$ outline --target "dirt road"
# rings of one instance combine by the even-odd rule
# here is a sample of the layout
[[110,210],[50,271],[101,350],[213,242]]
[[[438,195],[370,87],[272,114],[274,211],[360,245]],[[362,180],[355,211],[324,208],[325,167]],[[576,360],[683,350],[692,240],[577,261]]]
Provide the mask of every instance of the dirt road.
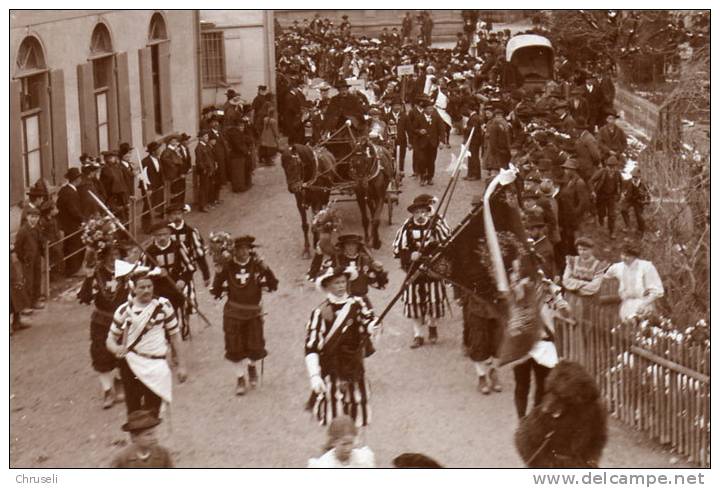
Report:
[[[188,220],[199,227],[206,237],[211,230],[226,230],[233,234],[250,233],[258,237],[259,251],[281,281],[278,292],[265,296],[267,356],[262,387],[243,397],[235,397],[232,365],[223,359],[222,308],[202,287],[199,292],[200,307],[215,325],[205,330],[197,319],[193,320],[194,339],[185,345],[190,377],[187,383],[175,386],[171,416],[161,425],[160,438],[172,451],[178,467],[304,467],[309,457],[318,455],[325,433],[302,409],[309,390],[303,359],[304,325],[312,308],[323,298],[304,278],[309,262],[300,258],[302,247],[299,217],[279,166],[257,169],[252,190],[244,194],[223,194],[224,204],[210,214],[191,214]],[[372,389],[373,422],[365,437],[381,466],[388,466],[394,456],[407,451],[425,452],[450,467],[522,467],[511,440],[516,422],[513,405],[511,371],[500,372],[506,391],[485,397],[478,393],[472,363],[462,355],[460,312],[458,308],[441,324],[439,344],[410,351],[411,327],[397,306],[385,320],[385,332],[373,357],[366,363]],[[14,467],[104,467],[127,437],[119,428],[126,418],[124,404],[102,411],[98,380],[91,367],[89,353],[89,320],[91,308],[77,304],[68,294],[34,317],[32,328],[11,337],[10,465]],[[602,467],[670,467],[672,455],[645,441],[642,436],[613,421]],[[398,222],[405,218],[407,205],[421,190],[416,181],[407,177],[393,226],[381,225],[382,248],[376,255],[390,272],[388,291],[371,290],[370,298],[380,310],[402,281],[403,275],[389,248]],[[457,223],[468,208],[473,194],[480,191],[479,182],[460,182],[448,215],[449,224]],[[454,136],[452,149],[439,151],[436,185],[430,189],[439,195],[445,185],[450,152],[458,152],[459,140]],[[343,231],[359,231],[359,214],[355,204],[342,203]]]

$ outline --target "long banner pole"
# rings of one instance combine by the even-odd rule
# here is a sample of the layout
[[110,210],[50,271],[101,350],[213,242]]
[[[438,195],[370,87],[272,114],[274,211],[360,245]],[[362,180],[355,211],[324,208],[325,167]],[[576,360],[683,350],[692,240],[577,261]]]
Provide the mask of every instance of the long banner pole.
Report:
[[[142,249],[142,245],[135,239],[122,223],[105,205],[92,191],[88,191],[88,192],[98,205],[108,216],[112,218],[115,222],[126,234],[136,246]],[[183,298],[184,302],[188,302],[188,299],[182,291],[177,285],[169,276],[165,275],[164,277]],[[201,319],[205,322],[208,327],[212,325],[205,315],[200,311],[198,307],[194,307]],[[154,257],[147,253],[144,254],[152,264],[157,267],[161,267],[155,259]]]

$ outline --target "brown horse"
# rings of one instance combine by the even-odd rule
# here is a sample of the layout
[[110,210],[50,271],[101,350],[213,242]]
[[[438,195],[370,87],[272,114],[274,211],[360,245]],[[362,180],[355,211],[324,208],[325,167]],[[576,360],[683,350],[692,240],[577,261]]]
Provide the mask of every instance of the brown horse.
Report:
[[[363,138],[351,143],[340,143],[345,145],[342,149],[336,144],[328,144],[328,148],[321,147],[313,149],[303,145],[295,145],[282,154],[282,162],[290,192],[295,194],[301,216],[305,241],[305,250],[309,249],[307,216],[305,210],[308,206],[316,212],[328,203],[331,191],[341,189],[352,190],[355,194],[360,209],[365,241],[377,250],[381,245],[378,229],[389,185],[396,177],[393,158],[388,150]],[[335,154],[339,149],[346,151],[340,160]]]
[[[308,233],[310,229],[307,214],[308,207],[315,214],[328,204],[330,196],[330,191],[329,187],[331,182],[328,175],[322,174],[320,168],[332,165],[332,161],[326,161],[333,156],[328,153],[317,156],[311,148],[306,145],[294,144],[282,152],[281,160],[288,187],[288,191],[294,195],[297,208],[301,218],[304,240],[303,259],[310,259],[310,245]],[[317,236],[313,232],[313,246],[317,240]]]

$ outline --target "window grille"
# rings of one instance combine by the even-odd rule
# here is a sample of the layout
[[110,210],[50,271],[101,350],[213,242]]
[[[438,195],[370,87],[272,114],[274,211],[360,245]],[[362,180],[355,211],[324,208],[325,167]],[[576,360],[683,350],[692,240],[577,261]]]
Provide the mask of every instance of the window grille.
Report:
[[211,32],[202,32],[202,65],[203,87],[213,87],[226,84],[225,60],[223,31],[215,31]]

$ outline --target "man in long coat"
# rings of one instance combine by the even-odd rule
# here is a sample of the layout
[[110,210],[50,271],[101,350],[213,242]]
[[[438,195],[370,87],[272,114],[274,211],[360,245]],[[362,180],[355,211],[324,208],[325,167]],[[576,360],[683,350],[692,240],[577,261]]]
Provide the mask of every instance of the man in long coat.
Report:
[[491,174],[496,173],[502,168],[506,168],[511,159],[511,144],[510,127],[504,117],[504,109],[497,107],[493,111],[494,115],[493,119],[488,122],[486,126],[484,154],[484,161],[485,167]]
[[81,172],[75,167],[71,167],[65,174],[66,184],[62,186],[58,193],[57,201],[58,215],[58,221],[66,237],[63,245],[65,258],[65,271],[67,276],[73,276],[80,268],[83,262],[84,254],[79,251],[83,248],[81,236],[77,233],[84,219],[82,211],[80,197],[77,188],[81,180]]

